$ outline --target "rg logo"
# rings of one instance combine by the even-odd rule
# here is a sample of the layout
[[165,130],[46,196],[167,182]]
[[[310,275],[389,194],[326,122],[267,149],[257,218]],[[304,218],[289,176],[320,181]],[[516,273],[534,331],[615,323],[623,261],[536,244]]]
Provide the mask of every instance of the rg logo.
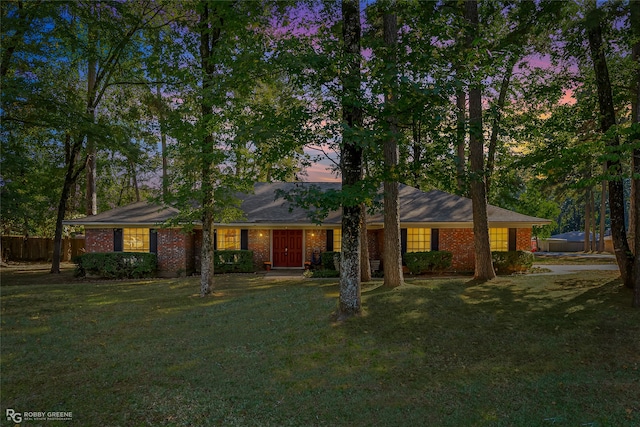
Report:
[[7,420],[9,420],[16,424],[18,424],[22,422],[22,413],[17,412],[13,409],[9,408],[7,409],[6,410],[6,414]]

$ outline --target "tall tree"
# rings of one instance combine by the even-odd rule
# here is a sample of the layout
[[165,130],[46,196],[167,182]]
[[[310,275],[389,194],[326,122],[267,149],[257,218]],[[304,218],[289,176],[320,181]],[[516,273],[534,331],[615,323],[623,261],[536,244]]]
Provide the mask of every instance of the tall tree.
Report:
[[[341,97],[343,130],[341,148],[342,191],[355,192],[362,178],[362,153],[361,130],[363,122],[363,114],[361,104],[361,29],[359,0],[343,0],[342,5],[342,16],[343,66],[341,71],[342,93]],[[342,208],[342,237],[340,279],[340,292],[337,318],[342,320],[361,313],[360,262],[360,234],[362,218],[360,202],[349,202],[345,196]]]
[[[95,122],[96,110],[111,87],[121,84],[139,83],[139,79],[134,77],[133,82],[128,79],[138,74],[132,70],[130,54],[139,53],[136,43],[136,35],[156,21],[162,6],[149,3],[136,2],[135,4],[118,4],[111,7],[99,3],[95,6],[100,9],[100,13],[94,14],[95,10],[93,6],[89,7],[79,4],[69,12],[78,21],[80,26],[89,29],[89,38],[79,43],[84,46],[81,51],[89,61],[85,109],[82,116],[89,124],[89,130]],[[93,141],[100,135],[86,130],[70,138],[72,142],[65,142],[67,164],[67,171],[59,205],[51,273],[59,273],[62,232],[62,222],[71,189],[84,166],[75,164],[80,160],[79,154],[85,146],[85,141]],[[101,37],[99,51],[92,32],[97,26],[102,28],[101,35],[109,34],[109,38]],[[86,166],[92,163],[93,150],[90,146],[84,161]],[[86,198],[93,200],[95,194],[91,188]],[[71,34],[71,46],[79,42],[73,40],[74,34]],[[91,210],[93,213],[93,201]]]
[[[589,48],[594,69],[597,89],[601,132],[605,135],[607,148],[613,153],[620,145],[618,134],[610,135],[609,130],[617,124],[610,77],[603,42],[601,16],[602,11],[596,6],[594,0],[587,13],[585,22]],[[633,289],[633,268],[634,260],[628,244],[625,227],[625,204],[624,189],[622,177],[623,173],[621,161],[618,156],[610,156],[607,161],[607,169],[610,175],[609,184],[609,203],[612,237],[616,258],[625,286]]]
[[[462,80],[457,83],[456,94],[456,172],[457,194],[462,195],[468,194],[466,180],[466,146],[465,142],[466,138],[466,126],[467,118],[466,97],[466,93],[462,84]],[[456,75],[460,80],[461,78],[460,66]]]
[[[485,281],[495,278],[495,272],[493,268],[490,245],[487,207],[486,180],[484,161],[484,152],[482,120],[482,95],[481,78],[473,71],[469,86],[469,146],[470,168],[470,192],[472,203],[475,258],[475,268],[474,279]],[[465,17],[467,21],[466,38],[466,46],[469,51],[474,51],[474,38],[478,31],[479,22],[477,0],[465,0]]]
[[222,28],[224,21],[217,9],[226,5],[202,0],[198,5],[198,12],[199,18],[198,27],[200,39],[200,57],[202,73],[201,124],[202,150],[201,154],[202,192],[202,234],[203,232],[201,255],[201,281],[200,293],[202,297],[210,294],[214,284],[214,176],[213,170],[215,167],[216,147],[212,133],[207,130],[214,115],[214,103],[211,98],[216,93],[215,84],[216,65],[214,53],[219,42]]
[[383,144],[385,177],[384,184],[384,248],[383,255],[384,277],[384,286],[393,288],[403,284],[400,224],[398,169],[399,151],[397,142],[399,135],[396,103],[397,91],[397,60],[396,56],[397,44],[397,17],[395,11],[395,0],[386,6],[383,15],[383,33],[385,49],[384,58],[389,75],[383,80],[388,82],[384,93],[385,101],[385,118],[387,130],[385,139]]

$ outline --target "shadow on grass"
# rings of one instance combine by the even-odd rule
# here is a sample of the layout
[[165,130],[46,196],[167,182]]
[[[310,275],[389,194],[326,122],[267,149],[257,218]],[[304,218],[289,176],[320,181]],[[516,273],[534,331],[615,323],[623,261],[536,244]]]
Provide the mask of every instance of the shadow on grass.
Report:
[[[537,425],[557,416],[563,426],[597,421],[606,425],[632,425],[640,419],[640,413],[631,397],[624,395],[639,384],[640,344],[638,340],[640,313],[630,308],[631,295],[612,274],[575,275],[569,276],[499,278],[488,283],[460,280],[433,282],[417,282],[392,290],[378,288],[365,295],[365,315],[343,325],[353,341],[365,335],[371,340],[370,348],[383,349],[384,359],[362,355],[383,372],[390,372],[401,388],[424,387],[432,400],[428,405],[440,405],[459,414],[458,422],[473,423],[494,418],[506,424]],[[438,397],[438,390],[450,400],[444,401]]]
[[74,411],[77,425],[98,425],[109,413],[112,425],[397,425],[399,420],[405,425],[546,425],[549,419],[559,420],[555,425],[578,425],[595,421],[602,425],[632,425],[640,420],[634,392],[638,384],[640,314],[627,308],[626,292],[610,273],[585,277],[579,275],[532,278],[501,278],[486,284],[469,283],[468,279],[416,280],[392,291],[375,284],[363,286],[364,315],[338,325],[329,323],[329,315],[336,306],[337,283],[322,281],[265,281],[254,275],[217,276],[213,297],[199,298],[199,278],[127,282],[108,282],[51,286],[13,286],[2,290],[2,407]]

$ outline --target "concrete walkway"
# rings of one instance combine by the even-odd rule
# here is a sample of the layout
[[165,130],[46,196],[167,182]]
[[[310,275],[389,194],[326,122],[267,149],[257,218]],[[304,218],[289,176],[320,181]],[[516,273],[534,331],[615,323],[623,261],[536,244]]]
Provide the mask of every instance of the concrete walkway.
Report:
[[265,276],[266,279],[279,279],[277,280],[286,279],[301,279],[305,270],[301,269],[272,269],[266,273]]
[[614,261],[614,263],[604,264],[586,264],[582,265],[578,264],[571,265],[557,264],[558,265],[544,263],[538,265],[534,260],[534,267],[551,270],[550,272],[540,273],[531,273],[527,275],[548,275],[569,274],[586,271],[619,271],[617,264],[615,262],[615,255],[607,253],[593,253],[571,252],[536,252],[534,255],[536,259],[543,259],[548,260],[556,258],[573,259],[583,259],[596,260],[590,262],[607,262]]
[[551,270],[551,272],[537,273],[531,273],[526,275],[547,275],[570,274],[578,272],[587,271],[619,271],[617,264],[598,264],[576,265],[561,265],[539,264],[534,263],[534,267]]

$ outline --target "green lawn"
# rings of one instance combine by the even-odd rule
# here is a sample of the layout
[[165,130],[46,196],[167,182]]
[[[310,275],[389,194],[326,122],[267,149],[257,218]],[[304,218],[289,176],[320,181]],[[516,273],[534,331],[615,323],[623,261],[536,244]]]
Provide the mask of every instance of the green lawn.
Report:
[[336,281],[270,281],[259,275],[220,276],[213,297],[200,299],[198,278],[84,283],[73,281],[68,273],[48,284],[37,284],[51,279],[45,272],[9,273],[2,274],[1,301],[2,321],[0,425],[9,425],[4,411],[73,411],[72,421],[42,422],[46,426],[232,425],[247,426],[372,425],[441,426],[640,426],[640,311],[630,309],[631,292],[622,288],[614,273],[591,272],[580,275],[501,278],[480,286],[460,278],[415,281],[390,292],[379,287],[379,281],[364,287],[364,315],[341,324],[330,323],[330,315],[336,304]]

